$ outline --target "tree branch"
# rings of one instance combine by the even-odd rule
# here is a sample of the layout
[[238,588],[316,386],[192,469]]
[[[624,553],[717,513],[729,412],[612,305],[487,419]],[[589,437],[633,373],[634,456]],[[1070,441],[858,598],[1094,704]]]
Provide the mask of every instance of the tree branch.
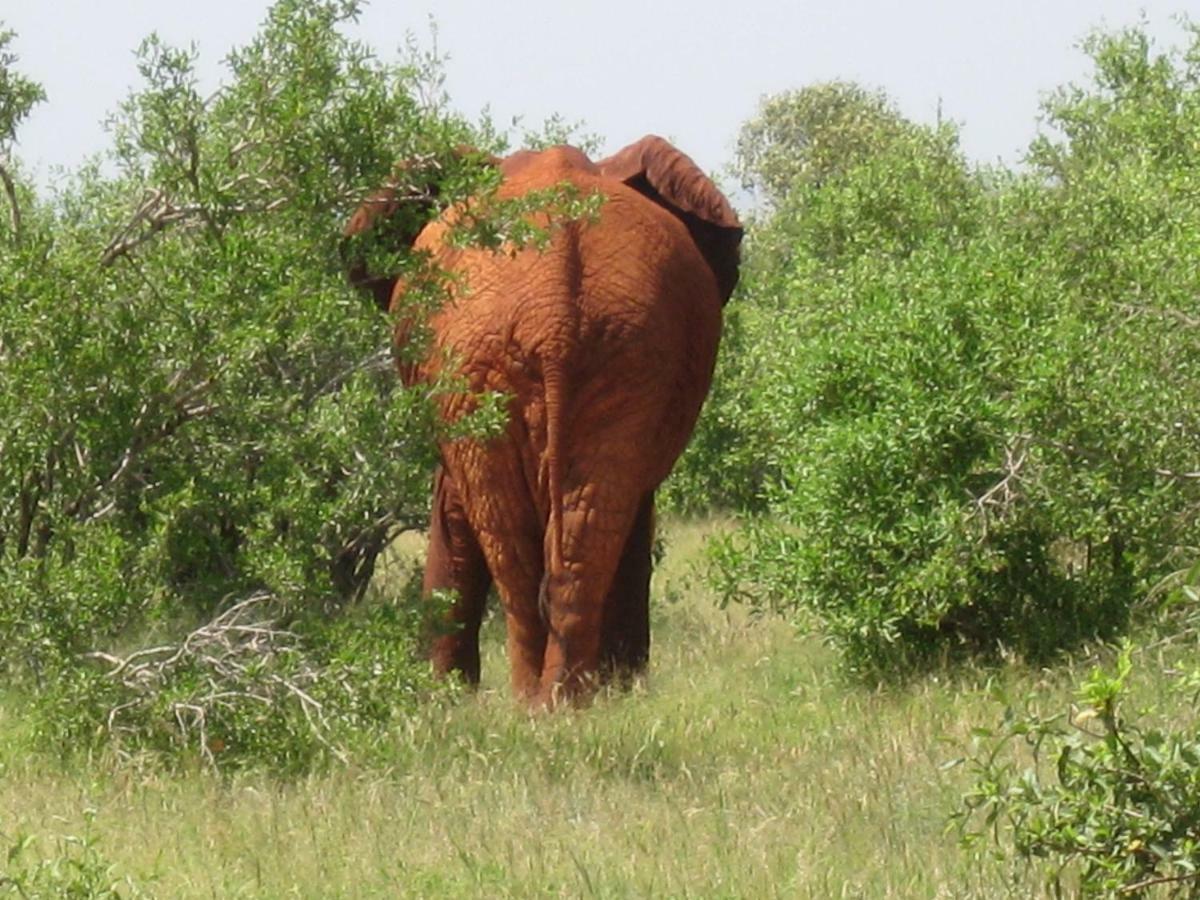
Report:
[[[177,371],[168,382],[163,396],[149,398],[143,402],[130,429],[130,440],[113,470],[64,507],[67,514],[82,521],[89,522],[99,519],[115,508],[115,498],[97,509],[95,508],[104,495],[119,488],[133,470],[134,465],[144,452],[170,437],[181,427],[214,411],[215,407],[203,399],[214,385],[215,377],[211,375],[179,391],[179,387],[186,377],[196,374],[194,365]],[[168,406],[173,408],[169,416],[154,423]]]
[[1174,876],[1159,876],[1145,879],[1141,881],[1126,885],[1119,889],[1119,894],[1133,894],[1155,885],[1193,881],[1200,878],[1200,873],[1188,873]]
[[10,222],[13,235],[13,242],[15,246],[20,246],[22,241],[22,220],[15,185],[9,170],[0,162],[0,178],[10,206]]

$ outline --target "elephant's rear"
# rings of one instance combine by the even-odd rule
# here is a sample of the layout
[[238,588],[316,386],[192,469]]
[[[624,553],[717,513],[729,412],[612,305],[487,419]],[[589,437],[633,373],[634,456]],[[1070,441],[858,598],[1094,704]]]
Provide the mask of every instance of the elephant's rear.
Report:
[[[435,379],[448,361],[470,389],[442,397],[442,416],[453,421],[485,390],[507,396],[509,417],[504,435],[496,439],[460,438],[443,442],[442,459],[505,603],[514,686],[518,692],[552,701],[560,689],[571,693],[608,658],[643,663],[648,645],[647,602],[653,493],[684,448],[712,379],[723,303],[736,277],[737,220],[714,226],[718,240],[710,242],[701,204],[671,188],[681,173],[712,187],[684,156],[664,173],[630,165],[629,150],[613,158],[614,179],[574,151],[560,150],[508,162],[502,194],[517,195],[570,180],[583,194],[598,190],[606,198],[595,219],[555,225],[549,247],[510,254],[447,248],[443,226],[434,226],[417,241],[465,280],[466,288],[431,319],[436,347],[425,367],[425,377]],[[643,156],[658,152],[665,141],[646,139]],[[725,249],[716,264],[708,244]]]
[[[606,610],[621,599],[609,597],[617,570],[648,571],[648,535],[632,535],[637,520],[650,527],[649,499],[686,444],[711,380],[719,333],[721,300],[713,277],[682,223],[634,191],[620,186],[609,193],[596,221],[562,226],[546,251],[525,250],[512,260],[478,259],[466,268],[477,275],[473,293],[434,320],[440,343],[458,358],[474,389],[498,390],[510,397],[506,438],[496,442],[461,440],[444,445],[443,456],[468,498],[468,511],[509,609],[519,621],[536,614],[547,630],[509,652],[543,655],[540,691],[545,696],[595,670],[604,651],[604,632],[620,635],[624,625],[605,621]],[[631,614],[643,632],[644,601]],[[646,561],[624,559],[631,554],[647,555]]]
[[637,492],[651,491],[666,477],[689,437],[711,382],[721,325],[721,300],[713,277],[681,222],[630,189],[615,191],[602,210],[599,221],[579,236],[585,272],[579,297],[580,319],[575,391],[564,413],[569,424],[566,449],[569,458],[593,459],[597,478],[605,471],[624,472]]
[[[685,226],[673,215],[632,189],[588,172],[550,167],[507,182],[506,193],[521,194],[559,184],[567,174],[580,192],[601,191],[606,198],[595,220],[555,225],[549,248],[522,250],[511,256],[483,251],[453,251],[453,269],[463,276],[466,293],[435,316],[433,323],[438,348],[448,353],[475,392],[493,390],[510,397],[510,442],[520,450],[527,486],[544,522],[551,517],[550,469],[560,461],[563,491],[601,480],[637,495],[653,489],[667,474],[686,443],[710,384],[719,336],[722,298],[715,279]],[[466,397],[448,398],[445,413],[453,419]]]
[[596,223],[580,233],[579,246],[584,274],[579,295],[578,343],[563,364],[567,389],[561,406],[561,482],[549,501],[561,503],[561,532],[549,528],[546,538],[546,602],[551,635],[543,675],[544,694],[563,684],[570,692],[583,675],[607,664],[641,666],[649,650],[648,599],[654,490],[669,473],[690,436],[711,381],[720,329],[721,299],[716,282],[686,230],[676,218],[630,189],[613,190]]

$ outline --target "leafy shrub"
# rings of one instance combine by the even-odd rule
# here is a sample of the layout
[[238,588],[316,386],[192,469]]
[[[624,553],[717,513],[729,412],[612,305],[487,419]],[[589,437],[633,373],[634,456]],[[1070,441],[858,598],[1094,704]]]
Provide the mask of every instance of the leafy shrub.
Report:
[[100,849],[96,838],[92,833],[93,812],[89,811],[85,813],[85,826],[81,834],[63,836],[56,839],[54,851],[47,853],[36,836],[30,834],[0,835],[0,847],[5,853],[5,859],[0,871],[0,897],[7,896],[19,897],[23,900],[60,900],[64,898],[78,898],[82,900],[113,900],[145,896],[141,889],[128,877],[119,877]]
[[[720,407],[752,449],[725,478],[761,479],[766,512],[714,548],[715,579],[726,598],[817,617],[853,672],[876,678],[963,653],[1015,652],[1039,661],[1085,638],[1111,636],[1125,627],[1135,600],[1157,579],[1193,555],[1200,443],[1197,230],[1183,224],[1200,221],[1200,80],[1182,55],[1156,55],[1140,32],[1097,36],[1089,46],[1097,67],[1095,87],[1061,92],[1046,107],[1063,140],[1038,139],[1026,174],[970,169],[957,150],[953,127],[891,122],[873,94],[820,90],[793,103],[768,102],[763,113],[800,108],[800,137],[789,138],[794,155],[822,146],[820,159],[782,166],[780,151],[743,157],[747,173],[763,178],[771,205],[750,240],[738,344],[747,354],[723,391],[737,401]],[[813,97],[836,107],[829,115],[813,114]],[[745,137],[792,133],[749,126]],[[776,180],[785,170],[796,173],[786,194]],[[845,112],[850,101],[864,104],[862,116]],[[842,155],[829,148],[848,139]]]
[[[421,523],[431,434],[425,404],[395,388],[387,359],[388,323],[345,286],[335,242],[346,210],[422,135],[443,135],[451,126],[415,101],[415,74],[379,65],[333,27],[355,11],[355,4],[284,1],[274,6],[259,38],[231,57],[234,80],[209,101],[199,96],[190,55],[149,39],[138,63],[146,82],[115,118],[117,178],[86,168],[50,206],[33,206],[23,240],[0,264],[0,375],[0,572],[18,582],[21,599],[3,603],[15,637],[23,626],[43,631],[59,653],[76,653],[99,633],[119,630],[157,604],[185,600],[202,615],[226,596],[265,586],[302,604],[362,593],[378,550],[397,528]],[[6,643],[5,663],[24,663],[44,653],[42,643]]]
[[[346,739],[349,723],[383,722],[426,690],[424,667],[411,658],[418,623],[386,597],[359,609],[381,551],[397,533],[426,523],[435,429],[429,390],[404,390],[391,370],[391,322],[346,283],[340,233],[350,210],[388,178],[397,159],[416,159],[439,185],[438,202],[450,203],[496,180],[454,149],[474,135],[433,90],[437,63],[420,57],[385,65],[340,30],[359,10],[355,0],[278,0],[254,40],[229,56],[230,81],[208,99],[198,92],[193,53],[147,39],[137,57],[143,83],[113,118],[114,151],[69,178],[49,200],[37,198],[8,152],[16,126],[41,92],[13,71],[14,57],[0,52],[0,163],[12,216],[0,220],[0,672],[27,687],[42,713],[41,734],[70,746],[116,734],[125,750],[187,748],[217,759],[212,740],[229,749],[224,758],[297,767]],[[269,598],[273,643],[194,647],[202,634],[250,598]],[[412,303],[436,303],[444,285],[422,258],[393,246],[372,250],[428,290],[409,292]],[[463,240],[500,241],[520,230],[521,212],[498,206],[463,230]],[[193,648],[151,672],[135,683],[108,672],[123,660],[163,663],[152,647]],[[499,407],[494,402],[462,429],[494,425]],[[412,212],[427,211],[432,197],[424,185],[413,188]],[[100,647],[110,651],[112,666],[86,658]]]
[[[1085,896],[1145,896],[1153,889],[1161,896],[1200,897],[1200,729],[1193,723],[1175,721],[1147,713],[1140,719],[1124,716],[1121,709],[1132,667],[1132,647],[1127,644],[1118,656],[1114,674],[1096,668],[1079,689],[1083,707],[1068,722],[1062,713],[1047,716],[1030,707],[1021,713],[1009,708],[999,730],[978,729],[978,748],[970,760],[976,781],[958,818],[965,845],[993,839],[999,855],[1029,864],[1044,860],[1046,881],[1058,897],[1066,886],[1076,882]],[[1192,695],[1197,684],[1195,673],[1177,684]],[[1012,744],[1022,748],[1029,763],[1009,751]]]

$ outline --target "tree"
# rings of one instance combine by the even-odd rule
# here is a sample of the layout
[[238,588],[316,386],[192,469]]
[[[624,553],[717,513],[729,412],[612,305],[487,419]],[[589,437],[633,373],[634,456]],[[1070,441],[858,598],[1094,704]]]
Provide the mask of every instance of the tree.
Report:
[[930,129],[903,119],[885,95],[848,82],[829,82],[765,98],[757,115],[744,125],[739,135],[735,168],[747,186],[768,202],[747,233],[738,299],[728,307],[715,385],[689,448],[667,488],[667,500],[678,508],[698,509],[708,504],[761,511],[769,485],[779,473],[778,450],[791,444],[791,405],[800,401],[793,387],[783,408],[766,383],[766,365],[782,389],[791,375],[773,368],[776,362],[790,368],[812,334],[792,319],[798,315],[837,317],[846,306],[841,277],[855,266],[880,257],[902,261],[937,234],[959,242],[975,227],[981,183],[962,158],[955,129],[949,122]]
[[[143,82],[113,118],[115,177],[92,165],[75,174],[54,204],[32,203],[20,244],[0,256],[0,636],[0,664],[18,684],[36,678],[50,734],[126,733],[126,741],[188,745],[211,757],[214,744],[302,760],[320,751],[339,721],[359,721],[363,697],[387,683],[395,701],[369,706],[383,717],[413,697],[424,669],[408,654],[417,636],[412,617],[371,607],[347,612],[375,623],[358,634],[328,615],[365,594],[380,552],[399,530],[425,524],[434,430],[427,393],[401,389],[391,369],[389,320],[346,284],[339,248],[342,224],[353,207],[388,178],[396,159],[421,159],[442,183],[439,198],[447,204],[479,188],[480,169],[453,153],[473,132],[426,89],[435,72],[419,60],[385,65],[340,30],[359,10],[355,0],[278,0],[254,40],[230,56],[230,80],[210,98],[199,94],[192,52],[149,38],[137,56]],[[137,641],[153,629],[166,647],[209,620],[221,625],[212,654],[182,651],[204,643],[195,635],[169,653],[126,659],[91,653],[118,639]],[[41,91],[11,71],[11,57],[0,58],[0,145]],[[423,270],[423,260],[392,247],[397,271]],[[427,273],[428,297],[439,297],[437,273]],[[138,666],[154,662],[157,682]]]
[[902,117],[885,94],[850,82],[832,80],[762,98],[757,114],[741,127],[736,144],[734,168],[746,190],[754,191],[772,208],[780,206],[796,188],[817,186],[869,160],[892,142],[919,131]]
[[794,166],[779,163],[782,128],[769,130],[766,150],[742,155],[777,179],[768,218],[752,233],[741,321],[751,359],[740,363],[732,410],[757,445],[767,511],[718,551],[718,578],[725,594],[822,622],[852,670],[873,678],[958,655],[1012,652],[1040,661],[1081,640],[1112,635],[1126,626],[1140,598],[1161,578],[1195,560],[1200,356],[1195,334],[1200,288],[1196,231],[1200,143],[1196,52],[1157,54],[1139,31],[1093,37],[1094,84],[1058,92],[1046,110],[1064,138],[1036,141],[1028,174],[970,170],[956,150],[951,129],[898,125],[843,166],[810,178],[809,151],[833,143],[807,131]]
[[9,207],[10,240],[15,245],[20,244],[22,228],[19,197],[12,170],[11,151],[19,125],[28,115],[35,105],[45,99],[44,91],[40,85],[19,74],[14,68],[18,58],[8,48],[15,34],[0,27],[0,179]]

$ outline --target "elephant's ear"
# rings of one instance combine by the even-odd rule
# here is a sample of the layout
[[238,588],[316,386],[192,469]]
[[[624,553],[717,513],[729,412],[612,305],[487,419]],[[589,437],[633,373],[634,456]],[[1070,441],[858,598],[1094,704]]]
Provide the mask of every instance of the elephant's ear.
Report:
[[691,159],[661,137],[649,135],[597,164],[602,175],[622,181],[671,212],[683,221],[716,277],[723,304],[730,297],[738,279],[743,228],[728,201],[716,186]]
[[400,188],[388,186],[380,190],[365,200],[352,215],[344,228],[341,252],[348,279],[352,285],[373,295],[377,306],[386,311],[389,307],[397,276],[393,274],[372,272],[368,262],[372,247],[385,246],[392,249],[411,245],[427,220],[434,200],[432,192],[423,197],[404,193]]
[[[395,167],[393,175],[384,187],[366,199],[352,214],[343,230],[342,255],[348,278],[355,287],[371,292],[380,308],[388,310],[397,277],[394,273],[372,271],[368,261],[373,247],[391,252],[411,246],[438,210],[441,185],[447,174],[447,167],[438,159],[421,159],[401,162]],[[494,167],[499,165],[499,159],[461,144],[452,153],[453,159]]]

